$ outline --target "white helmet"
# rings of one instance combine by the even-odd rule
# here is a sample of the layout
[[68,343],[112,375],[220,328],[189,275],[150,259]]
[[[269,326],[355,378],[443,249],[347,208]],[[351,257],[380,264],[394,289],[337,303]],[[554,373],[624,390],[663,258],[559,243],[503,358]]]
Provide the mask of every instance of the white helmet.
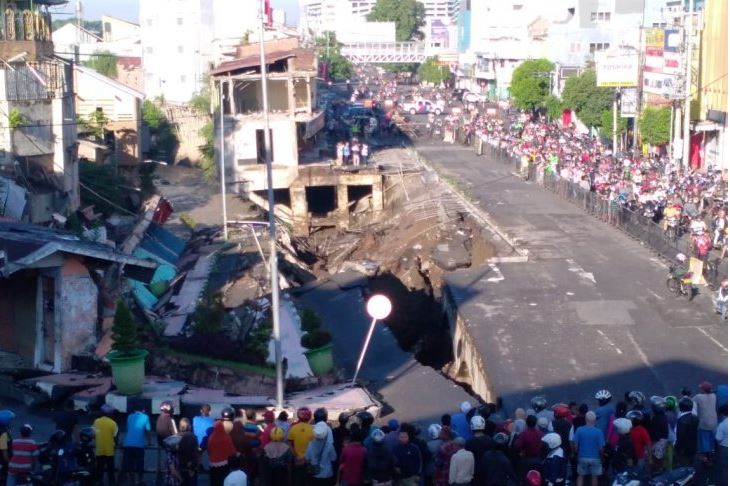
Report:
[[314,427],[314,438],[319,439],[323,439],[327,438],[328,434],[328,429],[329,429],[328,425],[324,422],[318,422]]
[[618,418],[613,421],[613,424],[616,430],[620,435],[628,434],[632,427],[632,423],[630,419],[624,418]]
[[484,418],[480,415],[476,415],[471,418],[470,422],[470,426],[471,430],[475,431],[484,430],[486,426],[486,422]]
[[680,261],[681,262],[685,262],[686,260],[686,255],[685,255],[682,253],[678,253],[676,256],[676,260]]
[[551,450],[561,446],[562,441],[560,435],[556,433],[553,432],[546,434],[542,437],[542,441],[546,443]]
[[606,400],[611,399],[612,395],[611,395],[610,391],[609,391],[605,389],[602,389],[597,392],[596,391],[595,398],[597,400]]
[[471,402],[465,401],[460,404],[460,408],[461,412],[465,414],[469,412],[472,408]]
[[441,425],[437,424],[431,424],[428,429],[428,434],[431,440],[439,439],[438,438],[442,429]]

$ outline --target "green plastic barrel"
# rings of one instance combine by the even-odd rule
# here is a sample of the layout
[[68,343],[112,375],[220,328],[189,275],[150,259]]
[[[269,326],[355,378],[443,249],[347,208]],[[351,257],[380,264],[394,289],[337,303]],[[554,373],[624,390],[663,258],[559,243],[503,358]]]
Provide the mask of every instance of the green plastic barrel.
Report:
[[315,376],[320,376],[331,372],[334,368],[332,352],[333,345],[331,343],[324,346],[305,351],[305,357],[307,358],[310,368]]

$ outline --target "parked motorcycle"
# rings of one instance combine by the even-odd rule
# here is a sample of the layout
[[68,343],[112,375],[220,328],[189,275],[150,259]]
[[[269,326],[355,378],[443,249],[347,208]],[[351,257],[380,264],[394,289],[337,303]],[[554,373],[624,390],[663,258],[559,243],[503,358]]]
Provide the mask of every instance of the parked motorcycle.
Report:
[[695,469],[692,467],[681,467],[654,476],[650,476],[646,473],[634,471],[629,471],[618,474],[614,479],[613,486],[685,486],[691,483],[695,476]]

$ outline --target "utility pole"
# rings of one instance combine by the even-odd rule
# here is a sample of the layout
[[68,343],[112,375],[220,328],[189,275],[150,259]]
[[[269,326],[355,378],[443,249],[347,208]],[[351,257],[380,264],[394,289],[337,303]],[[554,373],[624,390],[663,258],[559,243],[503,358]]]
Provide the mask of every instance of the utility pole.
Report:
[[228,240],[227,219],[226,185],[225,174],[225,132],[224,109],[223,80],[221,79],[218,84],[219,88],[219,118],[220,128],[219,132],[220,140],[220,180],[221,190],[223,234],[225,242]]
[[264,42],[265,10],[265,0],[260,0],[260,65],[263,105],[265,162],[267,177],[267,185],[270,253],[269,257],[271,286],[271,304],[276,371],[276,405],[278,409],[283,409],[283,397],[284,389],[280,327],[279,286],[279,278],[276,237],[275,204],[273,185],[273,172],[271,156],[271,144],[267,78],[267,71]]
[[686,38],[685,42],[686,54],[685,91],[683,138],[683,152],[682,163],[685,169],[690,166],[690,121],[691,101],[692,79],[693,40],[693,27],[694,5],[694,0],[689,0],[689,11],[685,19],[685,34]]
[[617,128],[618,106],[618,101],[620,97],[620,92],[618,88],[617,88],[614,94],[613,107],[613,116],[612,139],[612,152],[615,157],[617,150]]

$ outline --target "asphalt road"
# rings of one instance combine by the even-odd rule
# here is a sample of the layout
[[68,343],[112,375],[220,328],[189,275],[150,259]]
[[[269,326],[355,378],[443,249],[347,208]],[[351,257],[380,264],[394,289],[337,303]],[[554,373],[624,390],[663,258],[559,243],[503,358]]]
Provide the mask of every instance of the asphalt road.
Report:
[[484,358],[489,379],[509,407],[523,405],[537,393],[547,394],[549,401],[580,400],[593,404],[592,396],[599,388],[608,388],[617,395],[636,388],[649,394],[678,394],[683,385],[694,388],[705,378],[715,383],[727,383],[727,323],[713,312],[709,290],[705,290],[692,302],[672,297],[665,288],[668,267],[649,249],[617,229],[600,222],[560,197],[511,175],[512,166],[475,154],[472,148],[426,141],[417,144],[418,151],[438,171],[449,175],[480,208],[489,214],[497,227],[530,252],[527,263],[499,263],[496,268],[485,266],[448,273],[447,280]]

